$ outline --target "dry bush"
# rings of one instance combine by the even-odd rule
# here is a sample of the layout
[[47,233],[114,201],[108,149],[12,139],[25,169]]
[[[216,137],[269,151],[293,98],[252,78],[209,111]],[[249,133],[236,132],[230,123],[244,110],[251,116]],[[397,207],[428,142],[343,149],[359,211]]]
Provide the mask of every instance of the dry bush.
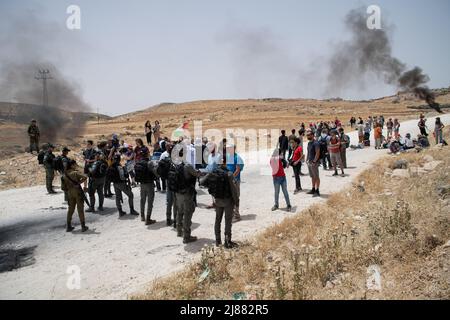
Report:
[[[136,298],[147,299],[231,299],[235,293],[246,293],[245,297],[251,299],[363,299],[372,297],[365,284],[367,267],[375,264],[383,267],[383,277],[399,279],[393,287],[386,288],[375,296],[379,298],[401,298],[420,295],[425,285],[418,285],[414,294],[395,289],[407,282],[408,277],[401,278],[415,265],[431,256],[450,236],[449,206],[436,190],[449,182],[450,149],[432,150],[417,154],[405,154],[383,159],[357,177],[353,186],[331,196],[325,204],[315,205],[259,234],[251,243],[244,243],[239,249],[231,251],[209,247],[204,248],[200,260],[181,272],[155,282],[147,293]],[[383,175],[397,159],[406,159],[410,165],[418,166],[424,163],[424,154],[428,154],[443,162],[437,169],[424,175],[407,178],[393,178]],[[448,281],[437,282],[431,297],[450,297]],[[206,269],[210,273],[203,279],[199,279]]]

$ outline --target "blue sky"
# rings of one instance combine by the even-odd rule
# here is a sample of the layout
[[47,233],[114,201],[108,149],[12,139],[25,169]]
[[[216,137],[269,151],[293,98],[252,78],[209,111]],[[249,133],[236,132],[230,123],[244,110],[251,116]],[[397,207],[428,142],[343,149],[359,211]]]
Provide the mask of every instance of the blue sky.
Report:
[[[137,1],[75,0],[15,1],[0,0],[0,8],[4,13],[9,11],[19,16],[24,12],[31,9],[44,20],[51,22],[64,33],[64,39],[59,41],[49,58],[64,59],[63,73],[69,75],[81,85],[84,98],[93,108],[112,115],[132,111],[162,102],[179,102],[204,99],[258,98],[267,97],[323,97],[321,83],[316,76],[325,70],[324,62],[334,44],[348,37],[342,21],[348,11],[362,5],[378,4],[382,11],[382,20],[395,25],[392,35],[393,54],[411,67],[418,65],[431,77],[430,87],[450,86],[450,18],[450,0],[384,1],[365,2],[349,0],[306,1],[294,0],[181,0]],[[350,87],[341,93],[343,98],[359,99],[394,94],[397,88],[375,81],[365,90]],[[80,5],[82,29],[77,32],[65,29],[66,9],[69,4]],[[241,47],[248,39],[247,35],[256,35],[260,37],[255,53],[246,51]],[[299,82],[297,74],[303,74]]]

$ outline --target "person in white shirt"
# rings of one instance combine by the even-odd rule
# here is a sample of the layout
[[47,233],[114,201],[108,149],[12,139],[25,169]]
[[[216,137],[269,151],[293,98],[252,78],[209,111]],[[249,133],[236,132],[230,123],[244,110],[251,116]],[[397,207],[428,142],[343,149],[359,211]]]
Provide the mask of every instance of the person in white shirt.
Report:
[[415,146],[413,140],[412,141],[411,136],[408,132],[408,135],[407,133],[404,139],[403,147],[405,150],[414,148]]

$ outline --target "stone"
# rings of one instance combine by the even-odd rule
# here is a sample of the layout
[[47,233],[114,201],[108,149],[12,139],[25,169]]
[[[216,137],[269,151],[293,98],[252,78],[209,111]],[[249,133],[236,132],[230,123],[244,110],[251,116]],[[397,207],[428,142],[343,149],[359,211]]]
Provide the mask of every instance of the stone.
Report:
[[368,276],[366,282],[367,289],[370,291],[381,291],[381,274],[380,267],[377,265],[372,265],[367,268],[367,274]]
[[434,159],[431,155],[425,155],[423,159],[427,162],[431,162],[435,160]]
[[395,169],[404,169],[408,168],[408,161],[404,159],[398,159],[400,160],[396,160],[393,164],[392,168]]
[[434,161],[426,163],[423,167],[424,170],[428,171],[432,171],[443,162],[441,161]]
[[0,171],[0,175],[6,175],[6,172],[2,171],[1,173]]
[[404,178],[408,178],[410,177],[410,173],[409,172],[407,169],[395,169],[392,174],[392,177]]
[[442,246],[445,248],[449,248],[450,246],[450,240],[449,240]]

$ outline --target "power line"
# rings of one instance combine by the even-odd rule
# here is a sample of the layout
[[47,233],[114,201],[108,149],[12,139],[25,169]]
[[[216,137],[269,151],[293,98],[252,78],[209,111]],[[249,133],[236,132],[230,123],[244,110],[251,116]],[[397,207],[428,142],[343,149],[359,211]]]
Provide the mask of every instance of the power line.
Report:
[[34,79],[38,80],[42,80],[43,82],[43,106],[48,106],[48,95],[47,84],[47,80],[53,79],[50,75],[50,71],[47,69],[39,69],[38,72],[39,75]]

